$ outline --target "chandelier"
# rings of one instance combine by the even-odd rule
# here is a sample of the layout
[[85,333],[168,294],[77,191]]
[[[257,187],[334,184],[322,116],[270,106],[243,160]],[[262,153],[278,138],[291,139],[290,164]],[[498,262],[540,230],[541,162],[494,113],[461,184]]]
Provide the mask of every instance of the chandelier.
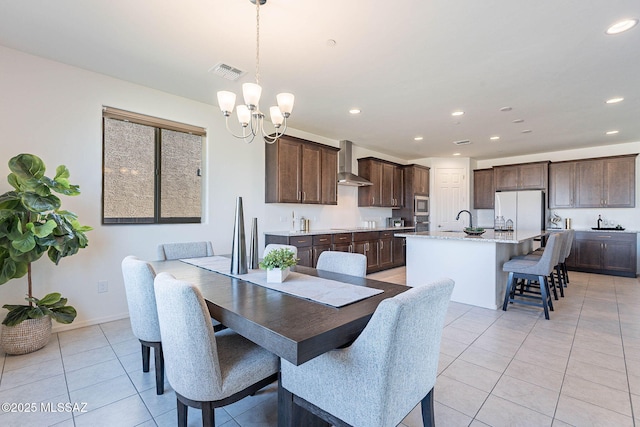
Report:
[[265,4],[267,0],[249,0],[256,5],[256,69],[255,73],[256,83],[244,83],[242,87],[244,103],[237,106],[236,110],[238,120],[242,128],[242,135],[237,135],[229,128],[229,118],[235,106],[236,94],[229,91],[217,91],[218,104],[225,118],[226,127],[230,134],[250,144],[259,133],[266,143],[273,143],[284,134],[287,128],[286,122],[292,111],[294,102],[294,95],[290,93],[281,93],[277,95],[277,106],[271,106],[269,110],[272,123],[276,131],[270,136],[264,130],[264,113],[260,112],[259,103],[262,90],[260,83],[259,63],[260,27],[260,5]]

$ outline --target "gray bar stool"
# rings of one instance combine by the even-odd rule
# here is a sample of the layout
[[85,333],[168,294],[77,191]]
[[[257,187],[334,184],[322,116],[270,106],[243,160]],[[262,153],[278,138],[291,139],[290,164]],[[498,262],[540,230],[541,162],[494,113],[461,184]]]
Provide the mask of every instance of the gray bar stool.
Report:
[[[555,243],[560,246],[560,250],[557,264],[555,264],[549,276],[549,285],[550,289],[553,293],[554,299],[558,301],[558,289],[559,289],[561,297],[564,297],[564,291],[563,286],[566,287],[566,283],[564,283],[564,276],[562,270],[562,264],[570,249],[571,242],[569,242],[570,235],[567,231],[554,233],[562,240]],[[539,261],[544,252],[545,247],[542,247],[529,254],[512,258],[513,259],[521,259],[526,260]],[[566,247],[568,243],[570,247]]]
[[[509,303],[519,303],[527,305],[543,307],[545,319],[549,319],[549,310],[553,310],[553,304],[550,296],[548,278],[557,264],[562,246],[562,237],[558,234],[552,234],[549,239],[542,255],[539,260],[520,259],[514,258],[503,264],[503,271],[509,272],[503,306],[505,312]],[[540,295],[531,295],[522,293],[516,296],[516,288],[518,279],[532,281],[537,281],[540,285]],[[539,298],[540,302],[532,301]]]

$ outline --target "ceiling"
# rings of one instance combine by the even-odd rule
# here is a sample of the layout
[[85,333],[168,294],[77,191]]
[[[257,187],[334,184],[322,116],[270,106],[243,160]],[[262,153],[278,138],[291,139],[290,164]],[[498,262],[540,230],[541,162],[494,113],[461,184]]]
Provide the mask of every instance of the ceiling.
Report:
[[[268,0],[260,10],[262,110],[275,103],[276,92],[293,92],[297,98],[288,126],[329,138],[352,140],[355,144],[405,159],[452,156],[456,152],[465,157],[483,159],[640,141],[640,25],[623,34],[608,36],[604,30],[621,18],[640,17],[640,3],[636,0],[551,0],[531,1],[491,0],[361,1],[328,0],[316,1]],[[241,93],[241,83],[255,81],[255,6],[248,0],[115,0],[105,1],[67,0],[0,0],[0,45],[69,64],[214,105],[218,89]],[[248,72],[238,82],[230,82],[207,71],[219,61]],[[618,95],[626,98],[619,104],[607,105],[604,100]],[[347,113],[354,106],[363,110],[358,116]],[[452,141],[470,140],[470,145],[456,146]],[[455,110],[464,110],[464,116],[451,117]],[[604,135],[608,130],[620,130],[616,135]],[[513,108],[503,113],[501,107]]]

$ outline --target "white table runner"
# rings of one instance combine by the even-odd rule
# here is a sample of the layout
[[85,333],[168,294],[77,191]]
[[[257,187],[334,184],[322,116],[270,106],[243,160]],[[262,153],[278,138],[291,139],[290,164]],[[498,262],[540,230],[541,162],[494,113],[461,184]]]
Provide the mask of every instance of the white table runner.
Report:
[[383,292],[383,290],[350,284],[295,272],[291,272],[283,283],[266,283],[266,270],[250,270],[246,275],[230,275],[231,259],[219,256],[211,256],[209,257],[181,259],[181,261],[201,268],[244,280],[274,290],[334,307],[341,307],[372,296]]

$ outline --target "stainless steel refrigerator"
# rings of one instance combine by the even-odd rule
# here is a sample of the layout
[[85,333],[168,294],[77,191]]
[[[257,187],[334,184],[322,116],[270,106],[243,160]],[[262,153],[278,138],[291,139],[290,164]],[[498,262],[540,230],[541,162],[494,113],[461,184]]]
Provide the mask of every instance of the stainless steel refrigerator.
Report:
[[546,222],[545,193],[540,190],[524,190],[522,191],[503,191],[495,193],[495,217],[503,216],[505,223],[504,229],[510,219],[513,223],[513,231],[539,231],[545,229]]

